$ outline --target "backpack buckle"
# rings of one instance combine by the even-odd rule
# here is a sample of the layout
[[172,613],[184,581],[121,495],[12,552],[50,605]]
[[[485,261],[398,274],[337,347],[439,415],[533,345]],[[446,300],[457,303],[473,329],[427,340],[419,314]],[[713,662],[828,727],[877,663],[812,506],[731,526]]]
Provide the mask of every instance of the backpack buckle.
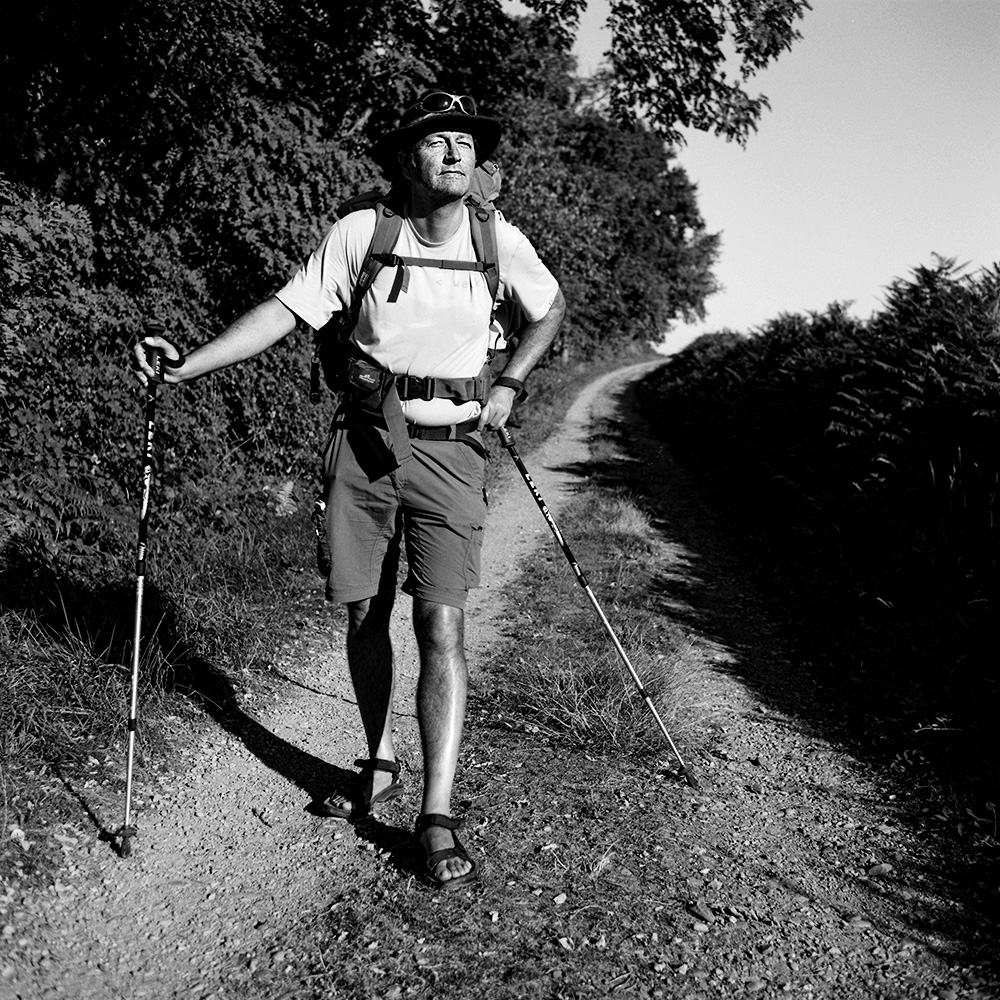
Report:
[[396,382],[398,395],[401,400],[418,399],[425,401],[429,401],[435,398],[435,379],[407,376],[398,376]]

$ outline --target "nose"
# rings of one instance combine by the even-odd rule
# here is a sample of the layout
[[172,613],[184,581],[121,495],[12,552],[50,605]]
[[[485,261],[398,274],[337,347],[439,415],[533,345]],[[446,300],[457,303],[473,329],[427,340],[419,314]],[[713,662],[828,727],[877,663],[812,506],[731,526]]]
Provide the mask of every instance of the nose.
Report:
[[445,158],[451,162],[457,162],[461,160],[461,152],[455,139],[446,139],[446,149]]

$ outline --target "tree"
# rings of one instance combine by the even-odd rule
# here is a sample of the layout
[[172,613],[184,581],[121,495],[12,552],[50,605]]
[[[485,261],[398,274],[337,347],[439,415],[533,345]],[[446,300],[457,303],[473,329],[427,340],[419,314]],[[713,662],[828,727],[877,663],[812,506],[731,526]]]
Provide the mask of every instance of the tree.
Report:
[[[764,68],[801,37],[795,25],[811,7],[806,0],[611,0],[610,26],[612,38],[609,72],[604,78],[612,110],[624,124],[644,120],[666,141],[676,145],[684,141],[678,126],[693,127],[744,143],[769,103],[764,95],[753,97],[742,87],[755,73]],[[569,45],[586,0],[524,0],[546,24],[552,25],[563,45]],[[727,52],[736,60],[739,82],[729,81],[726,70]]]
[[576,78],[568,48],[573,40],[567,24],[553,35],[546,17],[570,16],[562,4],[533,18],[510,19],[499,14],[499,5],[471,4],[466,0],[452,0],[437,7],[435,62],[448,70],[442,85],[484,96],[491,102],[487,110],[506,122],[500,156],[505,178],[500,204],[506,215],[525,231],[562,283],[572,311],[564,334],[578,357],[658,341],[673,320],[703,316],[704,301],[716,288],[710,271],[718,251],[718,237],[705,232],[693,188],[662,139],[641,122],[622,124],[588,107],[593,88]]
[[518,99],[505,104],[505,119],[510,123],[504,143],[505,192],[500,200],[505,213],[526,231],[563,286],[571,309],[569,336],[576,354],[585,357],[657,341],[673,320],[703,315],[704,301],[716,288],[711,272],[718,250],[718,237],[707,233],[696,204],[694,188],[660,139],[643,127],[624,129],[595,113],[580,114],[539,99]]

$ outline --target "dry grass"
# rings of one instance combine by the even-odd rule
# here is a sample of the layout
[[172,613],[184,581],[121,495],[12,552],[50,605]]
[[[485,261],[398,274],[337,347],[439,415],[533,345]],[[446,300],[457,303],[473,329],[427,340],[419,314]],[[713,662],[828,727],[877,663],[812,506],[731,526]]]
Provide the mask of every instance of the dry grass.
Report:
[[[597,613],[559,549],[539,551],[508,597],[522,612],[516,623],[517,635],[497,659],[504,676],[506,710],[523,719],[529,729],[604,751],[650,754],[664,749],[663,735]],[[560,527],[624,651],[675,741],[694,739],[708,717],[699,697],[700,680],[685,634],[651,605],[650,586],[662,554],[648,515],[629,497],[587,491],[559,515]]]
[[[131,671],[116,658],[115,651],[128,646],[113,627],[111,637],[97,640],[88,632],[86,623],[67,617],[59,630],[42,624],[37,617],[27,612],[11,610],[0,615],[0,653],[5,663],[0,675],[0,757],[4,760],[39,758],[58,763],[79,756],[79,744],[109,740],[123,725]],[[141,690],[145,704],[152,706],[162,696],[163,654],[155,645],[140,660]]]

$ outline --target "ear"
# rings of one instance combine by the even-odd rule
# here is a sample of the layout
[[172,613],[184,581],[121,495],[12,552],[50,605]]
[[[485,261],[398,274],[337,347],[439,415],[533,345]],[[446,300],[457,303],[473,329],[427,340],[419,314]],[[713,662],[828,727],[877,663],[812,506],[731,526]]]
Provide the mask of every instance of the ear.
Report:
[[411,150],[407,149],[397,153],[397,158],[401,173],[406,180],[412,180],[411,154]]

